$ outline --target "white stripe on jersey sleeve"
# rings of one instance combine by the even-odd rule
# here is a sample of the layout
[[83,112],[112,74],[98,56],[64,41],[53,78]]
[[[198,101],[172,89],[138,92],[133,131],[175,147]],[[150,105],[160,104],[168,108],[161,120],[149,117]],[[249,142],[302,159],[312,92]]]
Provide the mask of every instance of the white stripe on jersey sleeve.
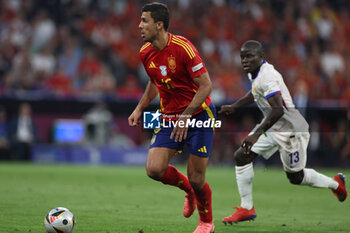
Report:
[[202,67],[203,69],[203,63],[199,63],[199,64],[193,67],[192,66],[192,71],[195,72],[201,69]]

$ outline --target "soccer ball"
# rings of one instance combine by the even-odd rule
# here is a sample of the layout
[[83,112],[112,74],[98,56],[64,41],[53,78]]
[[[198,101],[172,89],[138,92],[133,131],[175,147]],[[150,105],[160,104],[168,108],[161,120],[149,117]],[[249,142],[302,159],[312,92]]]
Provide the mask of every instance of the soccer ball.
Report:
[[44,220],[44,222],[45,228],[47,233],[72,233],[74,229],[75,225],[75,218],[72,212],[71,212],[66,208],[62,207],[58,207],[49,211],[46,216]]

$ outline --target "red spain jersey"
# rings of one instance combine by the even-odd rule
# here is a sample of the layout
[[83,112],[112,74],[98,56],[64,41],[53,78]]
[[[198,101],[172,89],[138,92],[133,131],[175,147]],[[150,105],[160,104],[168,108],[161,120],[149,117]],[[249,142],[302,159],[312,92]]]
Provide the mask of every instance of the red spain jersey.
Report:
[[[186,38],[169,33],[169,37],[167,45],[162,50],[158,50],[153,47],[151,43],[145,43],[140,50],[140,56],[147,73],[157,86],[160,97],[160,106],[162,114],[176,120],[178,115],[183,113],[192,100],[199,87],[194,82],[192,79],[208,71],[207,70],[196,48]],[[211,98],[209,95],[195,115],[201,112],[211,104]]]

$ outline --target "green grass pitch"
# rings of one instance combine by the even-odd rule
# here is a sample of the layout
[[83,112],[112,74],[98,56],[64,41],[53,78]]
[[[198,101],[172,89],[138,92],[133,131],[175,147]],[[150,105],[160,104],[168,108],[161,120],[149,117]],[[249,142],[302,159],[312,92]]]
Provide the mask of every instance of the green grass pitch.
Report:
[[[185,194],[179,189],[156,182],[147,177],[143,167],[103,166],[48,165],[7,163],[0,163],[0,233],[31,232],[37,233],[45,232],[43,223],[45,214],[54,207],[61,206],[68,208],[74,213],[77,223],[74,233],[103,233],[172,232],[176,233],[191,232],[196,228],[198,221],[198,211],[189,220],[182,217],[182,208]],[[233,213],[233,207],[240,204],[233,167],[208,167],[207,174],[207,180],[211,186],[213,193],[213,212],[216,229],[215,233],[226,232],[288,232],[292,233],[301,232],[350,232],[350,199],[341,204],[329,190],[295,186],[288,183],[282,168],[256,169],[254,183],[254,203],[257,214],[257,219],[251,223],[245,222],[226,226],[221,222],[222,218]],[[332,177],[339,171],[322,169],[321,172]],[[346,175],[350,175],[350,170],[341,170]],[[185,167],[179,167],[180,171],[185,171]]]

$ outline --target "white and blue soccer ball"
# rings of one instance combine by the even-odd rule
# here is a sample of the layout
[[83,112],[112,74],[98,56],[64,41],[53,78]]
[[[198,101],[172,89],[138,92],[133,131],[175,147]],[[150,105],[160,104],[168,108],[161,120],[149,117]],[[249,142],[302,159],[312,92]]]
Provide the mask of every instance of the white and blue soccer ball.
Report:
[[58,207],[49,211],[45,217],[44,222],[45,228],[47,233],[72,233],[74,229],[75,225],[75,218],[72,212],[67,209],[67,208],[62,207]]

